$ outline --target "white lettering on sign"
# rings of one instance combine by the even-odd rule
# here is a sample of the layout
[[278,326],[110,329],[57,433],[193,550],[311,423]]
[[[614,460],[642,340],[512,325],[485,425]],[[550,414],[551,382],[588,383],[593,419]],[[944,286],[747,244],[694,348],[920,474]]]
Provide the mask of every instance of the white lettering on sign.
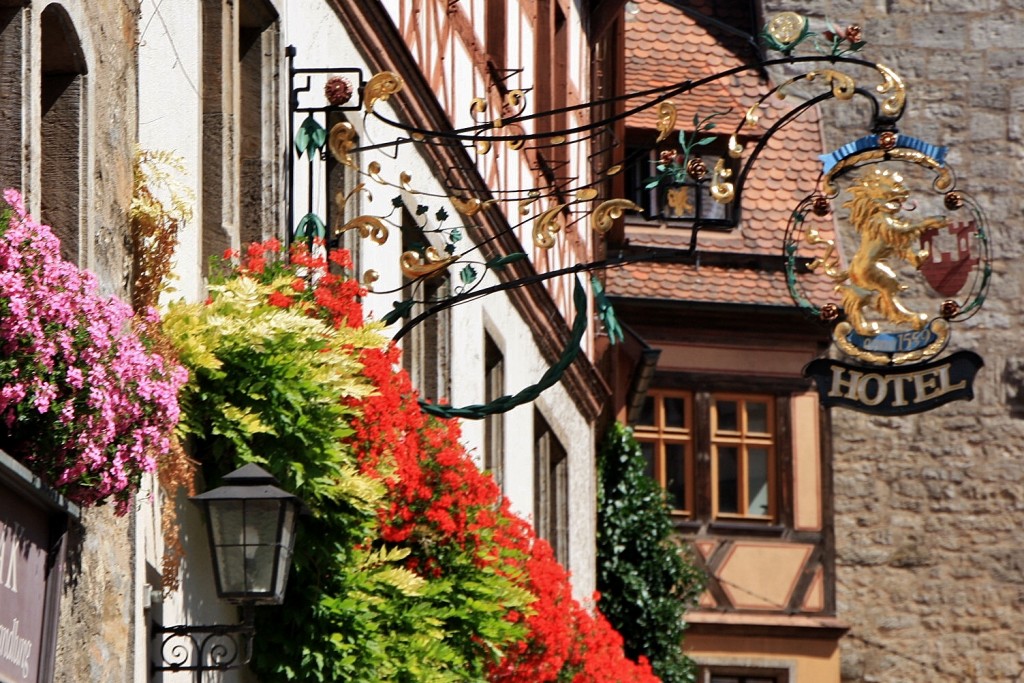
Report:
[[23,678],[27,678],[29,673],[29,661],[33,644],[30,639],[19,636],[19,619],[14,619],[11,628],[0,624],[0,657],[20,668]]
[[0,525],[0,585],[14,593],[18,592],[17,572],[18,562],[17,552],[19,554],[24,538],[24,528],[16,523],[11,526]]
[[902,407],[931,400],[964,388],[967,384],[966,379],[951,385],[950,370],[951,364],[947,363],[937,367],[910,373],[884,375],[876,373],[865,373],[836,365],[832,365],[832,381],[828,397],[845,398],[869,406],[876,406],[885,402],[892,395],[892,407]]

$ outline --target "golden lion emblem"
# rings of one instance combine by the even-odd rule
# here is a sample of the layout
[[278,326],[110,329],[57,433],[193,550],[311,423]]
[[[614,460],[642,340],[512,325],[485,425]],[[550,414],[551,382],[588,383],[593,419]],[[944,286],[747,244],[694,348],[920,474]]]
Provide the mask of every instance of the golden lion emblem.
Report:
[[[850,210],[850,219],[861,238],[860,244],[847,269],[843,271],[826,263],[825,273],[836,283],[847,318],[854,331],[864,336],[877,336],[881,330],[878,322],[865,317],[865,309],[872,309],[885,320],[898,327],[908,326],[916,331],[925,328],[929,318],[927,314],[911,310],[901,302],[898,295],[905,289],[888,261],[898,259],[908,263],[918,270],[929,257],[928,250],[915,248],[921,234],[927,230],[944,226],[947,222],[944,216],[931,217],[915,222],[906,221],[901,211],[910,194],[898,173],[876,168],[857,177],[848,191],[850,199],[841,206]],[[829,254],[818,263],[827,261]]]

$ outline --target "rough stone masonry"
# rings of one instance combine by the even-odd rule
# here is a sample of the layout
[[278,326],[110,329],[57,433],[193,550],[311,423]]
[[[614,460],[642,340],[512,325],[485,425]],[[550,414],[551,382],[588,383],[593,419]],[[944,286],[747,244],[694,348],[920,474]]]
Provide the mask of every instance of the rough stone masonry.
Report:
[[[884,418],[833,408],[833,428],[838,614],[852,629],[842,642],[842,681],[1024,681],[1024,372],[1024,344],[1021,340],[1024,268],[1022,184],[1024,177],[1024,42],[1024,0],[831,0],[809,3],[767,1],[766,17],[784,9],[809,14],[819,27],[826,16],[839,26],[861,25],[867,58],[893,67],[908,83],[908,106],[899,131],[951,148],[948,159],[957,172],[959,187],[972,194],[987,211],[994,258],[993,284],[982,313],[956,328],[951,348],[973,350],[984,358],[972,402],[957,402],[920,415]],[[827,149],[847,143],[850,130],[863,130],[863,111],[834,102],[823,109]]]

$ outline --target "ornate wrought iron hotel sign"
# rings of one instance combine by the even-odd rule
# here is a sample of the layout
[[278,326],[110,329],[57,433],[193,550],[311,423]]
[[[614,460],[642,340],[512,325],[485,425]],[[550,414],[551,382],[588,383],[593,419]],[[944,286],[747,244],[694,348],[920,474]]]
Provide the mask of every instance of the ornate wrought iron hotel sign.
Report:
[[[947,150],[891,130],[863,137],[821,158],[824,163],[821,191],[805,200],[792,216],[786,240],[790,289],[797,303],[814,311],[820,318],[833,324],[832,343],[854,363],[818,358],[805,368],[805,374],[815,380],[823,405],[840,406],[877,414],[898,415],[926,411],[954,400],[973,399],[973,377],[984,364],[979,355],[965,350],[937,359],[949,342],[952,323],[971,317],[983,303],[991,272],[983,214],[966,194],[954,189],[954,175],[944,161]],[[826,237],[820,219],[831,214],[831,200],[842,195],[847,199],[840,205],[850,213],[840,218],[834,237]],[[826,290],[820,283],[828,283],[837,302],[813,305],[809,292]],[[953,211],[969,214],[958,221],[949,216]],[[851,254],[841,253],[840,245],[851,246]],[[912,185],[925,191],[911,193]]]
[[[977,354],[964,350],[939,360],[950,339],[952,325],[973,316],[983,304],[991,276],[989,242],[983,213],[971,197],[956,187],[955,174],[946,161],[947,148],[898,132],[897,125],[906,104],[905,88],[899,75],[885,65],[861,62],[882,75],[882,82],[871,91],[837,69],[822,69],[819,75],[832,85],[835,100],[849,100],[857,96],[870,100],[873,113],[869,133],[821,156],[822,170],[815,191],[801,202],[791,214],[784,244],[789,291],[797,304],[831,325],[834,347],[852,362],[820,358],[807,366],[804,373],[816,382],[822,403],[878,414],[907,414],[928,410],[953,400],[973,398],[972,382],[983,361]],[[788,12],[776,18],[766,29],[769,42],[786,52],[807,36],[805,19]],[[841,212],[833,222],[833,203],[840,203]]]
[[962,350],[936,362],[914,365],[903,368],[869,368],[847,364],[835,360],[819,359],[808,365],[804,372],[815,380],[823,403],[851,408],[867,412],[898,415],[922,412],[955,400],[973,398],[973,379],[982,362],[978,354]]

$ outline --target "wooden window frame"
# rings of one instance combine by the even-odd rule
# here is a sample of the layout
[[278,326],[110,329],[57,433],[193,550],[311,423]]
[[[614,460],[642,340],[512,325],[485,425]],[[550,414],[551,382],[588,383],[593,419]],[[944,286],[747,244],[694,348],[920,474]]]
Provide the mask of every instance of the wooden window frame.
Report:
[[731,682],[735,680],[739,683],[760,683],[767,680],[773,683],[790,683],[794,678],[794,671],[792,667],[716,665],[714,666],[700,666],[697,678],[698,683],[715,683],[723,678]]
[[534,524],[537,535],[549,543],[557,560],[564,566],[568,568],[569,525],[568,506],[568,453],[541,413],[535,409],[534,416]]
[[[778,430],[775,415],[775,397],[763,394],[711,393],[710,412],[710,432],[712,517],[718,519],[771,522],[777,519],[778,485],[776,446]],[[768,511],[766,515],[749,513],[750,492],[749,487],[749,449],[753,447],[764,447],[768,453],[767,473],[768,481]],[[719,508],[719,447],[737,447],[737,512],[721,512]],[[771,432],[755,432],[748,431],[746,406],[751,403],[762,404],[766,407],[766,423]],[[718,402],[735,401],[737,409],[738,430],[718,430]]]
[[[655,400],[654,425],[635,425],[634,434],[638,442],[653,444],[653,477],[664,489],[668,489],[669,478],[667,458],[665,457],[666,445],[684,445],[683,473],[684,477],[683,490],[684,504],[682,508],[671,508],[671,513],[675,516],[685,518],[693,517],[695,512],[694,469],[694,415],[694,395],[691,391],[649,390],[647,396]],[[665,398],[685,400],[684,414],[686,427],[668,427],[665,423]]]
[[[504,413],[488,414],[484,420],[484,469],[491,473],[499,489],[503,490],[504,472],[504,446],[505,418]],[[485,402],[490,402],[505,395],[505,364],[504,355],[501,348],[490,334],[484,333],[484,358]]]
[[[731,382],[697,390],[682,389],[680,383],[670,382],[668,387],[649,389],[646,400],[655,400],[654,423],[645,425],[636,422],[632,425],[635,438],[642,444],[654,443],[654,478],[664,488],[667,482],[664,444],[690,441],[685,454],[684,509],[671,509],[676,524],[709,523],[717,526],[781,531],[783,526],[792,526],[792,502],[789,482],[792,478],[791,452],[787,441],[791,433],[789,401],[791,393],[786,386],[778,391],[758,386],[751,392],[743,391],[744,384]],[[715,400],[763,401],[767,408],[766,420],[770,432],[745,434],[741,431],[715,436]],[[739,445],[740,474],[742,478],[740,512],[719,513],[717,446]],[[764,446],[768,448],[768,515],[747,514],[748,495],[746,446]],[[687,429],[664,430],[664,397],[680,397],[686,399]]]

